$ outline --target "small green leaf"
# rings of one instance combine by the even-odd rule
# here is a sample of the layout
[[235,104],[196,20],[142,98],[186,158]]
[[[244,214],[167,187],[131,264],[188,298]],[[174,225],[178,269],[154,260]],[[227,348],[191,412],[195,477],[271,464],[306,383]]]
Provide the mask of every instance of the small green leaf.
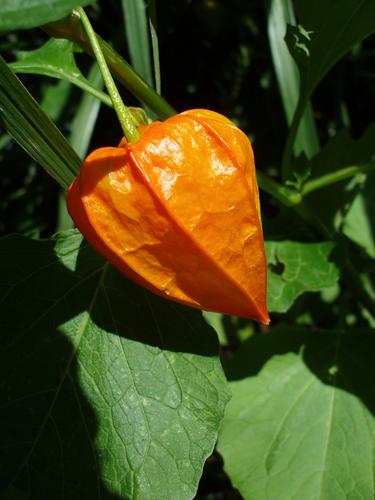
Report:
[[52,21],[55,21],[69,14],[72,9],[78,6],[82,6],[94,3],[94,0],[69,0],[1,0],[0,31],[33,28]]
[[54,39],[52,38],[41,47],[31,51],[22,51],[17,53],[17,61],[9,64],[12,69],[17,73],[38,74],[69,81],[83,90],[88,92],[108,106],[112,108],[112,103],[110,97],[90,83],[81,73],[76,64],[74,56],[74,44],[70,41],[63,39]]
[[30,498],[49,498],[89,499],[120,498],[149,499],[155,498],[190,499],[194,497],[205,460],[214,447],[228,396],[227,386],[218,355],[218,342],[213,330],[205,323],[200,312],[162,299],[133,284],[106,263],[85,243],[77,231],[67,231],[49,240],[35,241],[17,236],[8,237],[0,241],[0,290],[2,345],[0,352],[0,386],[2,406],[1,446],[5,467],[2,471],[2,488],[9,481],[16,488],[28,492]]
[[338,280],[339,276],[338,270],[334,263],[329,261],[329,257],[335,245],[331,242],[313,243],[301,243],[290,241],[276,242],[268,241],[265,243],[268,263],[268,308],[270,312],[286,312],[291,306],[297,297],[305,292],[319,291],[325,288],[333,286]]
[[312,499],[317,500],[375,498],[374,480],[375,422],[373,411],[375,401],[374,392],[369,381],[375,377],[375,337],[371,331],[347,333],[310,331],[306,329],[279,326],[268,335],[258,335],[248,340],[231,360],[227,370],[233,395],[228,405],[219,436],[218,448],[224,459],[225,469],[233,484],[245,499],[268,500]]
[[374,196],[375,190],[375,175],[369,175],[363,187],[354,199],[353,203],[345,218],[343,226],[343,231],[346,236],[363,248],[364,248],[370,257],[375,258],[375,227],[374,223],[375,219],[375,200]]
[[19,80],[13,73],[0,55],[0,120],[8,132],[35,161],[45,168],[48,173],[57,180],[62,187],[67,188],[73,180],[81,165],[81,161],[66,139],[50,120]]

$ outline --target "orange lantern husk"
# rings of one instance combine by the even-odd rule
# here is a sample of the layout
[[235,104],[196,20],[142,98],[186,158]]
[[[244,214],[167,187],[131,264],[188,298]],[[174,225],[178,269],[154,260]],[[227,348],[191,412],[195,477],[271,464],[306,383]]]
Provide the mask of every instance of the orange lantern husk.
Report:
[[135,282],[164,297],[197,308],[255,319],[267,325],[269,321],[266,305],[266,261],[260,215],[259,197],[252,149],[248,139],[230,120],[215,112],[198,109],[187,111],[166,120],[141,127],[141,137],[134,143],[121,142],[119,147],[106,147],[95,150],[86,159],[78,176],[69,188],[67,198],[68,210],[75,223],[89,243],[118,269]]

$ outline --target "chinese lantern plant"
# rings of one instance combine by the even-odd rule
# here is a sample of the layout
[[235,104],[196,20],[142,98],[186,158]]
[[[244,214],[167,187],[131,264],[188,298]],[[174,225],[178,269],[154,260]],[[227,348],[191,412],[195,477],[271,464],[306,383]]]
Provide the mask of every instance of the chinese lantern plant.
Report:
[[266,306],[266,262],[260,216],[259,198],[252,150],[248,139],[234,124],[220,114],[206,110],[187,111],[169,119],[136,129],[132,116],[122,102],[110,74],[95,35],[84,11],[78,10],[93,47],[125,136],[118,148],[102,148],[93,152],[85,161],[78,177],[69,189],[67,201],[70,214],[85,237],[96,249],[126,275],[141,285],[162,296],[198,308],[257,319],[265,324],[269,321]]
[[[38,333],[47,338],[52,334],[62,345],[55,352],[68,352],[71,343],[71,354],[56,358],[53,352],[43,356],[50,360],[44,379],[52,396],[41,407],[36,400],[30,406],[30,438],[17,450],[9,448],[7,458],[12,466],[6,481],[23,491],[25,467],[58,465],[60,459],[45,461],[45,448],[39,446],[41,440],[48,440],[49,414],[58,422],[68,410],[70,397],[62,391],[66,380],[77,378],[75,364],[85,381],[85,393],[77,395],[78,399],[88,397],[89,405],[99,417],[98,430],[90,430],[88,438],[96,441],[101,470],[111,467],[122,473],[129,471],[115,487],[107,480],[88,485],[83,480],[80,495],[89,498],[113,488],[124,497],[149,498],[151,490],[159,496],[190,498],[195,494],[205,459],[211,454],[229,394],[218,356],[217,341],[196,308],[238,315],[269,323],[266,305],[266,264],[252,149],[246,136],[227,118],[209,110],[190,110],[162,121],[139,126],[133,115],[121,101],[92,28],[83,10],[79,8],[77,12],[86,30],[124,133],[118,147],[99,148],[89,155],[68,190],[67,205],[72,218],[88,242],[123,274],[116,273],[87,247],[80,248],[83,239],[75,232],[60,236],[39,248],[29,241],[26,260],[39,270],[36,287],[46,288],[48,298],[55,305],[67,300],[79,315],[77,328],[68,321],[56,324],[53,305],[40,316],[48,322],[42,326],[38,315],[32,323],[27,338],[31,343],[39,341]],[[70,418],[63,427],[56,424],[61,437],[64,468],[71,462],[88,477],[84,467],[92,468],[97,461],[96,450],[85,451],[84,439],[70,445],[75,421],[92,417],[78,405],[69,408]],[[5,98],[15,89],[30,108],[25,120],[46,119],[4,66]],[[22,397],[24,388],[38,395],[40,379],[22,382],[22,374],[34,370],[22,359],[14,389],[7,397],[9,401]],[[40,144],[19,140],[33,156],[49,146],[52,157],[57,146],[40,134]],[[61,492],[59,480],[43,472],[43,487],[51,498]],[[26,300],[33,310],[39,311],[43,297],[39,292]],[[11,325],[14,337],[24,337],[23,321]],[[110,446],[105,437],[113,417],[117,422]],[[60,279],[46,287],[51,271],[60,274]],[[107,403],[92,399],[92,390],[101,394]],[[11,129],[13,112],[9,107],[9,127],[16,136],[19,129]],[[161,474],[154,458],[155,453],[165,469]],[[19,296],[24,289],[15,284],[13,293]],[[26,245],[15,240],[4,247],[11,252],[12,244]],[[15,422],[10,405],[7,422]],[[136,289],[123,275],[142,286]],[[77,461],[77,450],[81,450],[84,458]],[[190,307],[174,306],[171,300]],[[44,158],[40,155],[35,158],[43,164]],[[63,139],[55,134],[56,144]],[[6,369],[8,357],[1,365]],[[93,354],[96,360],[87,361]]]
[[[374,498],[374,392],[370,382],[374,377],[373,292],[373,241],[366,225],[370,218],[375,134],[372,126],[356,141],[340,131],[320,151],[313,113],[302,115],[312,90],[336,59],[373,29],[374,5],[371,1],[334,3],[295,1],[300,25],[288,28],[289,46],[300,66],[300,74],[283,48],[289,6],[270,1],[268,33],[275,69],[287,113],[296,110],[283,153],[277,148],[285,124],[268,102],[275,102],[272,83],[261,98],[253,72],[244,114],[256,136],[257,154],[262,168],[255,173],[253,152],[247,136],[230,120],[210,109],[188,109],[178,114],[105,42],[96,36],[83,10],[72,0],[55,0],[53,9],[43,0],[13,0],[0,5],[0,30],[14,30],[40,26],[54,38],[35,50],[21,52],[10,65],[0,57],[0,125],[62,186],[71,218],[78,229],[59,231],[47,240],[14,235],[1,239],[0,302],[1,333],[0,366],[1,435],[0,496],[5,499],[183,499],[236,496],[251,500],[302,498]],[[63,130],[75,130],[70,138],[81,159],[35,101],[12,71],[47,75],[69,80],[115,109],[122,131],[116,134],[116,115],[101,115],[94,143],[103,146],[87,155],[88,137],[96,120],[97,102],[85,93],[72,124],[64,117]],[[201,18],[231,10],[231,20],[250,33],[246,11],[257,8],[245,2],[238,12],[221,2],[202,3],[195,13]],[[73,114],[76,96],[60,85],[48,89],[43,106],[53,106],[55,122],[64,109]],[[111,74],[159,118],[140,122],[138,114],[123,104],[112,79]],[[237,108],[227,87],[229,75],[238,91],[241,72],[229,73],[219,50],[222,82],[216,103],[228,92],[223,109]],[[98,61],[84,79],[74,61],[75,43]],[[123,2],[128,37],[140,19],[143,2]],[[31,169],[11,199],[22,200],[41,179],[30,159]],[[17,178],[17,166],[9,137],[0,137],[4,165]],[[267,240],[264,245],[256,176],[265,196],[262,210],[272,215],[282,207],[278,216],[262,219]],[[96,22],[106,24],[110,2],[100,3]],[[269,177],[275,150],[279,155],[281,175]],[[246,56],[242,32],[232,61]],[[165,74],[165,80],[180,83],[177,66]],[[99,67],[109,95],[96,88]],[[214,62],[201,53],[198,58],[212,70]],[[300,103],[292,101],[299,80],[301,84]],[[257,56],[264,67],[267,40]],[[312,158],[293,158],[294,148]],[[111,140],[104,141],[108,116]],[[2,202],[3,224],[9,221]],[[217,333],[224,348],[219,356]],[[266,307],[266,247],[268,266]],[[270,325],[267,309],[274,315]]]

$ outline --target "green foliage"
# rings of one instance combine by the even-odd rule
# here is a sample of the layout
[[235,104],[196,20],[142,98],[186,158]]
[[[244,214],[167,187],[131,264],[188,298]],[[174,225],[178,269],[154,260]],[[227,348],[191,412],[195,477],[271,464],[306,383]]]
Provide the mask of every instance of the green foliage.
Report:
[[[300,88],[300,80],[297,67],[289,52],[286,44],[284,40],[286,33],[286,26],[290,23],[295,22],[293,9],[291,3],[283,0],[272,0],[269,5],[268,28],[268,33],[275,72],[277,77],[280,92],[288,123],[291,123],[297,105]],[[319,142],[311,105],[308,104],[301,122],[296,139],[295,148],[295,152],[297,155],[303,152],[309,157],[313,156],[319,149]]]
[[298,296],[307,291],[319,291],[325,288],[331,287],[337,283],[339,277],[338,270],[334,263],[329,260],[331,254],[334,246],[331,242],[315,243],[299,243],[290,241],[276,242],[267,241],[266,245],[267,259],[269,268],[268,279],[268,299],[267,304],[270,312],[286,312],[291,306]]
[[375,206],[374,194],[375,190],[375,179],[374,175],[367,179],[362,188],[355,198],[345,218],[343,226],[343,231],[345,235],[366,250],[366,251],[370,257],[375,258],[375,236],[374,232]]
[[[130,498],[193,498],[204,462],[214,446],[228,393],[218,356],[217,341],[213,331],[205,325],[200,312],[162,300],[132,284],[95,254],[76,231],[61,233],[50,240],[35,241],[16,236],[3,239],[0,246],[2,319],[1,379],[7,382],[1,386],[2,414],[2,455],[6,462],[5,477],[18,488],[28,490],[31,498],[38,497],[41,490],[47,498],[57,498],[62,490],[68,498]],[[27,477],[30,470],[38,471],[34,481],[28,485]]]
[[321,1],[312,3],[308,0],[297,0],[296,5],[296,10],[300,25],[289,28],[286,39],[290,50],[300,69],[300,96],[284,152],[283,165],[284,178],[290,177],[290,155],[303,114],[309,98],[319,83],[327,73],[353,46],[375,31],[375,25],[373,21],[375,14],[375,4],[370,0],[345,0],[338,2],[329,2]]
[[[0,30],[13,30],[0,38],[0,50],[9,64],[0,59],[0,234],[22,233],[1,239],[0,306],[1,328],[0,370],[2,411],[0,445],[2,450],[0,496],[6,500],[22,500],[66,498],[79,500],[243,498],[247,500],[329,499],[374,499],[374,425],[375,229],[374,225],[375,129],[371,104],[375,99],[373,60],[375,52],[375,17],[373,0],[348,0],[325,2],[271,0],[266,4],[249,0],[177,2],[99,0],[88,12],[96,31],[109,41],[100,41],[112,73],[125,88],[124,99],[141,123],[148,122],[136,99],[161,119],[173,114],[173,108],[145,82],[119,54],[127,55],[137,70],[160,91],[160,61],[166,98],[179,110],[201,107],[215,109],[233,119],[251,139],[255,153],[268,261],[268,303],[272,321],[267,327],[245,319],[190,309],[158,298],[128,281],[99,257],[75,230],[60,231],[73,226],[65,205],[65,192],[89,149],[118,144],[122,133],[103,91],[103,83],[77,16],[63,18],[75,4],[69,1],[0,1]],[[42,24],[56,19],[42,30],[13,31]],[[46,40],[46,32],[59,38]],[[218,452],[212,453],[218,437]]]
[[83,90],[90,93],[107,105],[111,107],[112,103],[108,95],[96,89],[82,74],[76,64],[74,57],[74,44],[68,40],[60,39],[51,39],[41,47],[32,51],[21,51],[17,53],[17,57],[18,61],[11,63],[10,66],[16,73],[21,73],[38,74],[69,81]]
[[122,0],[122,6],[124,14],[125,27],[125,31],[132,63],[134,68],[146,82],[153,86],[154,79],[152,72],[152,68],[149,32],[148,25],[148,18],[146,10],[146,4],[144,0]]
[[375,31],[375,25],[373,20],[375,15],[375,3],[371,0],[340,0],[340,2],[327,2],[323,0],[312,2],[308,0],[296,0],[296,10],[300,25],[298,29],[299,35],[294,40],[294,46],[290,47],[293,53],[302,52],[306,54],[306,67],[301,68],[301,93],[302,99],[307,99],[322,79],[338,60],[344,56],[353,46]]
[[31,28],[59,19],[67,15],[74,7],[92,4],[95,0],[82,0],[77,3],[77,0],[34,0],[31,2],[28,0],[2,0],[1,4],[0,31],[20,29]]
[[61,133],[40,108],[26,89],[8,67],[0,55],[0,118],[9,133],[27,152],[32,158],[40,164],[65,188],[71,183],[80,167],[80,162],[79,158]]
[[224,456],[225,467],[233,482],[245,499],[264,499],[317,498],[321,499],[372,498],[375,494],[373,479],[373,465],[375,421],[373,413],[375,406],[374,392],[366,382],[374,376],[375,337],[372,332],[326,331],[322,332],[280,325],[270,335],[253,337],[243,345],[228,365],[227,372],[233,395],[228,405],[219,440],[219,451]]

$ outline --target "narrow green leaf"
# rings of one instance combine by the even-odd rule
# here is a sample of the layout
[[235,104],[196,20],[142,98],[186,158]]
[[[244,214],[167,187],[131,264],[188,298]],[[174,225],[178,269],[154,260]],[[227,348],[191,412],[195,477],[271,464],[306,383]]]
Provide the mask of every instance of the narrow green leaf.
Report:
[[[71,126],[70,141],[75,150],[82,159],[86,156],[98,115],[101,102],[92,95],[88,94],[84,94],[82,97]],[[103,88],[103,81],[99,67],[95,62],[88,73],[88,81],[92,87],[99,91]]]
[[7,131],[35,161],[45,168],[48,173],[57,180],[62,187],[67,188],[70,184],[79,170],[81,162],[78,156],[61,133],[42,110],[19,80],[13,73],[0,55],[0,119]]
[[332,286],[339,280],[338,270],[334,263],[330,261],[330,255],[334,247],[333,243],[329,242],[315,243],[301,243],[289,241],[277,242],[265,241],[268,265],[268,291],[267,304],[270,312],[286,312],[291,306],[298,296],[305,292],[319,291]]
[[160,66],[159,47],[157,31],[156,5],[156,0],[150,0],[149,5],[149,20],[151,40],[152,51],[153,57],[154,75],[155,83],[155,89],[158,94],[161,94],[161,81]]
[[149,85],[153,86],[152,65],[150,51],[149,29],[145,0],[122,0],[122,6],[124,15],[126,36],[132,65],[137,72]]
[[[82,159],[86,156],[96,122],[100,107],[101,101],[96,98],[92,94],[84,93],[79,104],[73,120],[71,124],[70,142],[75,150]],[[66,201],[66,193],[62,191],[59,195],[58,204],[57,222],[56,227],[57,231],[67,230],[73,228],[73,222],[67,210]],[[103,80],[98,66],[95,62],[91,68],[88,75],[88,83],[99,91],[103,88]]]
[[375,189],[375,175],[369,175],[363,187],[354,199],[353,203],[345,218],[343,226],[343,231],[345,235],[364,249],[370,257],[375,258],[375,201],[374,197]]
[[38,74],[69,81],[83,90],[91,94],[108,106],[112,108],[112,103],[110,98],[107,94],[96,88],[81,73],[76,64],[74,56],[74,44],[70,41],[63,39],[50,39],[41,47],[35,50],[18,52],[17,55],[18,61],[10,63],[10,67],[17,73]]
[[280,326],[269,335],[258,335],[248,340],[230,362],[227,370],[233,395],[228,405],[220,433],[218,448],[224,459],[225,469],[233,484],[245,499],[268,500],[313,499],[317,500],[375,498],[374,482],[375,422],[373,411],[375,404],[374,392],[369,381],[375,377],[375,337],[372,332],[321,332]]
[[190,499],[194,497],[205,460],[212,451],[228,397],[227,385],[218,356],[218,342],[213,330],[206,325],[200,312],[162,299],[133,284],[106,263],[85,243],[78,232],[70,231],[43,241],[33,241],[17,236],[5,238],[0,243],[0,291],[2,343],[0,366],[2,413],[1,446],[5,467],[2,471],[2,486],[10,480],[17,489],[28,491],[29,498],[39,498],[39,491],[48,499],[65,497],[70,499],[155,498]]
[[68,81],[61,80],[56,82],[54,81],[49,85],[45,86],[42,98],[40,105],[42,109],[48,116],[52,121],[56,122],[59,118],[66,105],[69,98],[72,86]]
[[[272,57],[284,109],[288,124],[291,123],[298,101],[300,90],[300,80],[297,66],[291,56],[284,39],[285,37],[287,24],[295,23],[294,13],[292,5],[289,0],[271,0],[269,7],[268,22],[268,36],[270,43]],[[294,148],[295,155],[298,155],[303,152],[309,157],[317,153],[319,149],[319,143],[311,104],[308,103],[298,131]]]
[[94,0],[80,0],[80,3],[75,0],[1,0],[0,31],[33,28],[49,22],[57,20],[69,14],[72,9],[80,5],[82,6],[94,3]]

